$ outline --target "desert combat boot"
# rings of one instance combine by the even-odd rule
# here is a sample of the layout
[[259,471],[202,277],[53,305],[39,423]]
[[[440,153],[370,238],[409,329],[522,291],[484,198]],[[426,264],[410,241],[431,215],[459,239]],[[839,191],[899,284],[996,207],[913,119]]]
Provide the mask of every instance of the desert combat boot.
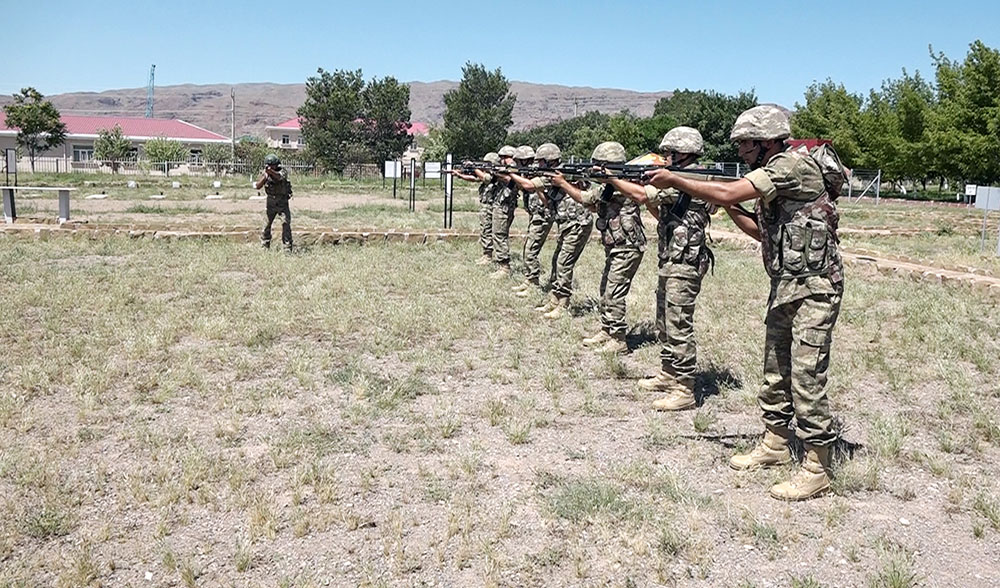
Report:
[[637,384],[640,389],[648,391],[660,391],[665,392],[671,390],[676,380],[672,376],[661,369],[657,374],[651,377],[640,379]]
[[608,332],[602,329],[595,335],[582,339],[582,345],[589,348],[594,347],[599,347],[611,339],[611,337]]
[[560,318],[566,315],[569,303],[569,297],[561,297],[555,296],[552,306],[548,311],[543,314],[544,318],[552,320]]
[[677,379],[664,397],[655,400],[652,405],[655,410],[664,411],[678,411],[690,409],[696,407],[696,400],[693,383],[688,379]]
[[830,479],[828,474],[829,462],[829,447],[820,447],[805,444],[805,455],[800,469],[789,481],[780,483],[770,488],[769,494],[775,499],[790,501],[798,501],[810,499],[821,494],[830,488]]
[[627,354],[629,350],[627,343],[623,335],[622,337],[611,337],[604,344],[597,348],[597,351],[601,353],[608,353],[616,355]]
[[474,263],[479,266],[490,265],[492,262],[492,258],[491,254],[483,253],[479,259]]
[[496,279],[508,278],[511,274],[511,269],[509,265],[505,264],[499,264],[496,270],[490,274],[490,277]]
[[746,470],[761,467],[767,467],[788,464],[792,459],[788,445],[791,437],[791,432],[787,429],[780,429],[768,427],[761,442],[749,453],[733,455],[729,461],[730,467],[736,470]]
[[555,305],[557,301],[557,297],[552,293],[550,292],[546,302],[541,305],[535,307],[535,311],[545,313],[549,312]]

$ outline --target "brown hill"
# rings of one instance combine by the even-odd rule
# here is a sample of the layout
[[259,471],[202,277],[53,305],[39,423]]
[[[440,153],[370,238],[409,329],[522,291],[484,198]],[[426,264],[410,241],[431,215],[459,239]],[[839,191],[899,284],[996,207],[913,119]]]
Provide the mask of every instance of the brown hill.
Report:
[[[292,117],[305,98],[305,84],[244,83],[232,85],[180,85],[155,87],[154,113],[156,117],[179,118],[229,137],[230,131],[230,89],[236,89],[236,135],[249,134],[261,135],[265,126],[279,123]],[[671,92],[646,93],[617,89],[604,89],[512,82],[511,88],[518,98],[513,114],[515,129],[527,128],[567,118],[593,110],[610,113],[626,110],[642,116],[650,115],[657,100]],[[63,114],[144,116],[146,97],[145,87],[98,92],[80,92],[47,96]],[[444,110],[443,94],[459,84],[451,81],[410,82],[412,121],[441,124]],[[8,97],[0,97],[0,104],[12,101]]]

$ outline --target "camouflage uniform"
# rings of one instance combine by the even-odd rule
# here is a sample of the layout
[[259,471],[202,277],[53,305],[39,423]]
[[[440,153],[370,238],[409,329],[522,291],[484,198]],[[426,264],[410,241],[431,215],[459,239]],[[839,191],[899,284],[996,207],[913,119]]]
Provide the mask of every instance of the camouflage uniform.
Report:
[[715,259],[706,242],[710,216],[707,205],[673,189],[661,190],[646,186],[648,202],[659,207],[658,238],[658,284],[656,294],[656,329],[658,339],[662,345],[660,354],[662,371],[689,387],[694,383],[697,360],[697,348],[694,333],[694,315],[696,299],[700,292],[703,278]]
[[478,190],[480,202],[480,243],[484,257],[492,257],[494,252],[493,245],[493,206],[496,189],[496,182],[492,176],[487,175],[486,179],[482,180]]
[[519,189],[511,184],[497,184],[494,192],[495,196],[492,211],[492,229],[491,240],[494,262],[503,266],[509,265],[510,259],[509,233],[517,203]]
[[583,204],[597,208],[596,226],[601,233],[602,242],[605,248],[606,260],[600,287],[600,312],[602,329],[616,339],[624,339],[627,331],[627,324],[625,320],[626,298],[645,251],[646,241],[639,205],[610,186],[597,184],[582,193]]
[[843,290],[843,269],[837,232],[839,218],[835,205],[826,190],[820,168],[806,151],[789,149],[775,156],[763,167],[752,171],[745,176],[761,195],[756,204],[756,214],[762,240],[763,261],[771,280],[766,322],[764,382],[758,397],[765,424],[777,430],[787,430],[794,415],[797,423],[796,434],[807,445],[826,448],[836,440],[826,389],[832,331],[838,318]]
[[589,210],[559,189],[553,186],[550,179],[546,177],[536,177],[531,181],[535,186],[546,190],[546,197],[549,201],[549,206],[554,209],[555,221],[558,228],[558,238],[553,269],[552,294],[559,299],[567,299],[571,296],[574,266],[582,254],[593,228],[593,218]]
[[275,179],[268,175],[264,187],[266,195],[266,222],[263,228],[261,238],[262,244],[266,247],[270,246],[272,235],[271,228],[276,216],[282,215],[282,243],[287,248],[292,248],[291,217],[289,203],[292,193],[292,188],[288,178],[288,174],[285,168],[278,169],[279,179]]
[[[546,206],[535,192],[527,193],[526,208],[529,214],[529,223],[526,240],[524,257],[526,280],[533,283],[538,283],[540,275],[540,253],[553,225],[555,214],[551,206]],[[553,258],[553,269],[555,264],[555,258]]]

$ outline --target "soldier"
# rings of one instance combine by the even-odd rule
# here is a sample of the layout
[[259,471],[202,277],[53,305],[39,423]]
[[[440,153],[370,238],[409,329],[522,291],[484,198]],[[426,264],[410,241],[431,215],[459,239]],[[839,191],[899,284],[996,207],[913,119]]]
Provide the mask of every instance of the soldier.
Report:
[[[535,291],[541,288],[540,279],[540,253],[554,222],[555,215],[553,208],[544,203],[541,196],[532,188],[527,188],[524,184],[519,184],[522,195],[524,195],[525,207],[529,215],[529,222],[524,251],[525,281],[513,288],[517,297],[528,297]],[[524,162],[533,163],[535,156],[535,152],[530,146],[524,145],[517,148],[515,159],[520,164]]]
[[[540,198],[543,204],[553,209],[559,232],[554,260],[552,288],[549,299],[546,303],[535,308],[546,318],[555,319],[564,316],[572,293],[573,270],[585,247],[593,228],[592,214],[582,205],[566,195],[562,189],[552,184],[551,178],[543,176],[535,177],[529,180],[513,173],[512,177],[521,188],[534,191]],[[561,158],[561,151],[555,144],[546,143],[539,146],[535,154],[535,162],[542,168],[553,168],[559,165]]]
[[[493,277],[507,277],[511,275],[510,260],[509,231],[517,205],[518,193],[517,187],[510,182],[510,177],[503,174],[497,174],[499,179],[494,190],[494,199],[492,211],[492,239],[493,261],[498,267]],[[506,145],[498,151],[501,166],[514,166],[516,151],[512,146]]]
[[[482,250],[482,255],[475,265],[487,265],[492,262],[493,250],[493,201],[496,189],[495,178],[489,173],[478,168],[473,170],[474,174],[467,174],[454,170],[450,173],[466,181],[480,183],[478,190],[480,202],[480,243]],[[497,152],[489,152],[482,158],[486,162],[493,165],[499,165],[500,159]]]
[[[597,213],[596,225],[599,231],[605,248],[606,260],[600,287],[600,313],[601,329],[596,335],[584,339],[583,344],[603,352],[624,353],[629,350],[626,342],[627,324],[625,320],[626,298],[645,251],[646,242],[639,203],[628,193],[617,190],[613,184],[596,184],[584,190],[571,183],[561,174],[556,173],[551,182],[575,200]],[[609,163],[623,163],[627,160],[624,147],[619,142],[603,142],[595,148],[591,160],[597,166]]]
[[[715,259],[705,240],[713,206],[673,189],[660,190],[652,186],[616,181],[617,188],[628,192],[645,204],[658,220],[658,283],[656,295],[656,328],[661,347],[661,368],[656,375],[639,381],[638,386],[644,390],[666,392],[665,396],[652,402],[656,410],[685,410],[696,406],[694,387],[697,361],[693,322],[696,298],[701,290],[702,279]],[[669,130],[658,147],[670,166],[682,168],[697,168],[697,157],[703,152],[703,139],[696,129],[682,126]]]
[[261,243],[264,248],[269,248],[272,236],[271,227],[276,216],[282,215],[282,243],[286,251],[292,251],[291,218],[289,200],[292,196],[292,187],[288,179],[287,169],[282,168],[279,158],[273,154],[268,154],[265,159],[265,168],[260,178],[255,184],[255,189],[259,190],[263,188],[266,194],[266,220],[261,237]]
[[[649,175],[649,183],[660,188],[673,188],[724,207],[741,230],[761,241],[764,265],[771,282],[765,324],[764,381],[758,396],[766,429],[762,442],[749,453],[732,456],[729,466],[738,470],[786,464],[792,459],[789,449],[792,417],[796,418],[796,432],[806,451],[800,470],[788,481],[772,486],[770,496],[785,500],[806,500],[829,489],[829,449],[836,440],[826,389],[832,331],[837,320],[844,286],[837,232],[839,216],[819,165],[807,151],[787,148],[785,140],[791,135],[787,116],[777,106],[763,105],[746,110],[737,118],[730,137],[738,143],[740,156],[753,169],[743,178],[732,183],[702,182],[686,179],[663,169]],[[744,210],[738,203],[756,199],[754,215]]]

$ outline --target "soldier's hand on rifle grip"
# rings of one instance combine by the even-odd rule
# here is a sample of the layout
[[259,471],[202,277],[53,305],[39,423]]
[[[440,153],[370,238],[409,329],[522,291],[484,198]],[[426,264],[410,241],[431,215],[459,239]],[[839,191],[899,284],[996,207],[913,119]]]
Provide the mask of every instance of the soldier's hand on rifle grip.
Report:
[[648,172],[643,175],[644,182],[657,188],[662,189],[673,187],[676,177],[671,171],[664,169]]

